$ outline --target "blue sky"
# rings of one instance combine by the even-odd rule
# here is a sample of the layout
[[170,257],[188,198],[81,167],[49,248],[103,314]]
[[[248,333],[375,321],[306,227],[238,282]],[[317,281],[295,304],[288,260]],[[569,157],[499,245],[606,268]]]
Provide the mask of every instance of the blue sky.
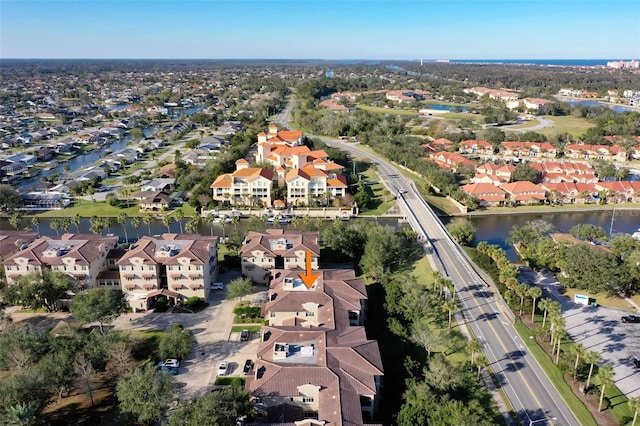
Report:
[[640,58],[640,0],[393,0],[256,0],[199,0],[73,0],[69,1],[47,0],[0,0],[0,58],[192,58],[215,59],[238,58],[383,59],[527,59]]

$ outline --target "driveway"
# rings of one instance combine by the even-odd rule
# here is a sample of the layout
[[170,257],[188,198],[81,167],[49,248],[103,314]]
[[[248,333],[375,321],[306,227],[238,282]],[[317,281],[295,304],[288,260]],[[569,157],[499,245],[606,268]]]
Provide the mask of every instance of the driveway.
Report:
[[[230,362],[228,376],[242,376],[242,369],[246,359],[254,359],[260,339],[258,333],[253,333],[249,342],[239,342],[239,333],[231,333],[233,318],[233,308],[238,301],[226,299],[226,289],[222,291],[212,291],[207,300],[209,307],[195,314],[181,313],[158,313],[148,312],[122,315],[113,323],[116,328],[136,330],[168,330],[175,324],[180,324],[192,331],[196,342],[192,351],[181,363],[179,371],[175,378],[183,398],[188,399],[205,393],[213,387],[220,361],[226,360]],[[244,299],[256,301],[266,296],[266,286],[256,286],[256,292]],[[226,284],[238,275],[237,270],[220,274],[218,280]]]
[[593,307],[578,304],[558,293],[559,283],[551,273],[538,273],[526,269],[521,275],[521,281],[538,285],[543,288],[543,294],[561,302],[567,332],[575,342],[580,343],[588,350],[594,351],[600,354],[601,360],[600,364],[607,363],[613,366],[615,374],[615,382],[619,389],[628,397],[640,396],[640,369],[636,368],[631,360],[632,355],[640,354],[640,324],[624,323],[620,321],[621,316],[629,314],[629,311],[599,306]]

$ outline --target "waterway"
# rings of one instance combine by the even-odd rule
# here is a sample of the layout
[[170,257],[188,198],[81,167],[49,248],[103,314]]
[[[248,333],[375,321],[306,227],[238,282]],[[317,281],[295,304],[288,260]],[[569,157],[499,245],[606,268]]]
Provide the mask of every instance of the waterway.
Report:
[[626,112],[631,111],[638,111],[640,109],[628,106],[623,106],[612,104],[605,103],[600,101],[592,100],[581,100],[573,98],[559,97],[555,97],[560,101],[568,104],[572,107],[580,106],[591,107],[605,107],[610,109],[618,113]]
[[[119,141],[115,141],[111,143],[99,146],[95,149],[86,153],[77,156],[66,161],[60,161],[57,166],[48,170],[43,170],[41,174],[32,178],[23,180],[17,185],[21,188],[27,188],[37,184],[41,181],[41,177],[45,177],[56,174],[70,173],[78,170],[84,167],[87,167],[97,161],[106,154],[105,150],[109,149],[113,152],[119,151],[127,147],[130,137],[128,136]],[[65,172],[65,165],[69,169]]]
[[640,210],[620,210],[616,209],[614,214],[610,211],[598,211],[571,213],[567,212],[555,213],[516,214],[446,218],[441,219],[446,223],[468,219],[473,223],[476,229],[476,242],[484,241],[490,244],[497,245],[503,248],[511,261],[517,261],[517,256],[512,246],[508,245],[506,241],[510,236],[511,229],[515,226],[523,226],[529,221],[541,219],[550,222],[561,232],[568,232],[575,224],[592,224],[602,227],[607,234],[625,233],[632,234],[640,228]]
[[[90,234],[91,223],[89,218],[82,218],[78,228],[72,223],[68,231],[50,229],[51,218],[41,218],[39,228],[32,225],[30,219],[26,218],[21,221],[19,229],[31,228],[31,230],[39,232],[43,236],[55,237],[66,232]],[[160,235],[167,232],[180,233],[180,224],[174,221],[168,228],[159,220],[154,220],[148,225],[142,222],[139,228],[132,227],[130,219],[127,225],[127,234],[130,241],[134,241],[145,235]],[[249,219],[242,219],[237,223],[215,223],[201,222],[197,232],[202,235],[227,236],[231,232],[236,230],[244,234],[248,231]],[[395,229],[400,229],[404,226],[408,226],[405,222],[401,222],[396,218],[364,218],[355,220],[363,220],[374,221],[382,225],[390,226]],[[116,218],[111,218],[110,227],[104,230],[103,234],[112,234],[120,237],[122,242],[125,238],[125,233],[122,225],[117,223]],[[0,232],[13,229],[6,218],[0,218]],[[266,226],[270,229],[293,229],[292,225],[276,224]],[[185,217],[182,221],[182,227],[184,234],[186,225],[189,219]],[[322,228],[328,226],[333,222],[326,220],[322,222]]]

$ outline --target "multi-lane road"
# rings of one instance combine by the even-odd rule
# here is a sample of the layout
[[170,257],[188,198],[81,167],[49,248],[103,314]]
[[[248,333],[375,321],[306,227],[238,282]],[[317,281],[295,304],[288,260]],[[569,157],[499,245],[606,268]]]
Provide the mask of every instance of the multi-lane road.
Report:
[[[501,388],[508,398],[521,424],[528,426],[539,425],[578,426],[579,422],[564,401],[517,333],[494,292],[483,280],[459,245],[453,241],[443,224],[416,189],[413,181],[403,177],[394,165],[382,158],[353,144],[338,140],[319,137],[328,145],[348,152],[354,156],[372,161],[376,164],[380,176],[398,196],[398,202],[411,225],[418,234],[433,265],[455,284],[456,294],[460,301],[462,314],[469,328],[481,345]],[[275,120],[288,128],[293,103],[292,99]]]
[[356,145],[322,138],[328,145],[347,151],[360,158],[368,159],[376,163],[379,175],[398,196],[398,200],[414,229],[424,242],[426,251],[432,256],[435,265],[444,275],[452,280],[461,303],[461,311],[471,331],[480,343],[500,386],[508,397],[518,418],[523,425],[580,425],[575,417],[518,335],[494,293],[494,289],[487,286],[458,244],[453,241],[439,219],[417,191],[412,181],[403,177],[395,166],[383,159],[361,149]]

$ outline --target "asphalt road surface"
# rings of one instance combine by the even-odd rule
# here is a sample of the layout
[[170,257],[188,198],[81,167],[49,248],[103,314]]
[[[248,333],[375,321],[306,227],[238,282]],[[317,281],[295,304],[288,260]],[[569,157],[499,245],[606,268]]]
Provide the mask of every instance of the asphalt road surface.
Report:
[[324,142],[331,146],[345,150],[360,158],[367,158],[376,163],[380,177],[387,182],[391,190],[397,192],[398,200],[414,229],[421,237],[427,253],[433,255],[435,266],[455,284],[457,295],[461,302],[462,313],[475,337],[481,343],[483,350],[500,385],[510,401],[522,425],[578,425],[579,423],[534,358],[527,350],[494,294],[495,290],[487,286],[461,248],[453,241],[441,222],[417,191],[412,181],[403,177],[395,167],[387,161],[361,149],[357,145],[323,138]]

